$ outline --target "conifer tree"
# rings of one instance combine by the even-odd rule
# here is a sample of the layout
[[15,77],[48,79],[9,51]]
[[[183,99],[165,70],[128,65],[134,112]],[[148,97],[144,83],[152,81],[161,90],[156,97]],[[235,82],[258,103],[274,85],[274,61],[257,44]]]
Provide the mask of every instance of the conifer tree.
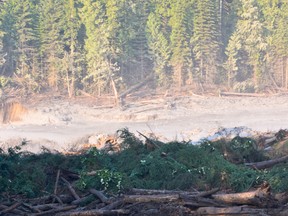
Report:
[[214,83],[217,79],[217,67],[220,61],[219,57],[221,44],[220,39],[220,31],[218,7],[218,0],[196,0],[195,3],[194,33],[192,38],[193,52],[197,67],[196,73],[198,77],[201,81],[205,81],[210,83]]
[[171,34],[170,38],[171,42],[171,49],[172,55],[171,60],[171,64],[173,67],[173,71],[174,77],[173,76],[174,83],[178,86],[179,90],[185,83],[188,76],[189,77],[192,67],[191,50],[190,40],[192,28],[191,25],[192,21],[191,17],[192,7],[191,1],[188,0],[182,1],[173,0],[171,4],[171,17],[170,22],[171,30]]
[[41,1],[39,5],[39,23],[38,30],[40,45],[40,56],[41,72],[42,78],[46,81],[48,85],[47,87],[57,90],[61,86],[58,84],[63,84],[63,59],[64,53],[63,20],[63,13],[64,9],[62,0],[49,0],[45,1]]
[[151,62],[151,55],[149,52],[146,29],[148,16],[150,11],[151,2],[142,0],[139,1],[123,0],[121,6],[119,13],[119,25],[120,23],[117,39],[119,46],[119,73],[124,82],[126,86],[129,85],[133,85],[141,80],[151,73],[153,62]]
[[288,31],[287,27],[288,23],[288,2],[279,0],[259,0],[263,13],[263,18],[267,31],[268,31],[266,40],[268,45],[267,52],[266,56],[268,69],[271,76],[270,77],[278,87],[283,87],[288,89]]
[[93,85],[98,89],[98,94],[101,94],[102,91],[111,90],[105,88],[110,81],[112,76],[119,70],[118,66],[117,57],[119,50],[119,45],[117,42],[117,36],[119,25],[118,18],[119,20],[119,9],[122,8],[118,5],[122,2],[120,1],[104,0],[98,1],[82,0],[83,7],[81,9],[81,20],[85,27],[86,31],[85,47],[86,53],[86,57],[88,73],[86,79],[88,84]]
[[129,76],[132,76],[130,80],[134,83],[138,82],[138,81],[147,77],[147,75],[151,73],[152,67],[151,56],[149,51],[146,28],[147,24],[148,16],[149,16],[151,3],[150,0],[140,0],[135,2],[135,4],[131,4],[131,10],[133,17],[129,24],[131,28],[133,34],[128,42],[132,53],[132,57],[131,66],[134,73]]
[[[241,0],[242,5],[240,10],[239,17],[234,35],[238,35],[239,39],[237,41],[241,46],[232,45],[236,42],[235,40],[230,40],[228,46],[228,57],[229,61],[238,56],[245,60],[237,66],[237,73],[245,76],[243,80],[253,77],[254,86],[257,91],[260,87],[260,81],[263,77],[264,67],[263,69],[264,53],[266,48],[266,44],[264,38],[264,30],[263,25],[260,20],[260,14],[258,5],[256,0]],[[233,51],[239,53],[236,55],[231,52],[231,46],[237,49]],[[239,59],[234,59],[234,61],[239,61]],[[244,58],[247,57],[247,59]]]
[[156,1],[154,11],[150,12],[147,23],[147,30],[148,36],[147,36],[149,48],[152,53],[154,65],[154,70],[158,79],[158,86],[169,86],[171,83],[171,76],[170,72],[171,68],[170,64],[171,52],[171,48],[169,38],[171,33],[169,27],[168,23],[169,19],[167,9],[170,5],[169,1],[160,0]]
[[18,54],[17,52],[18,40],[18,36],[16,27],[17,15],[17,10],[18,10],[20,6],[17,1],[18,0],[10,0],[1,4],[1,12],[0,16],[1,22],[1,30],[3,33],[3,39],[2,37],[3,45],[3,52],[7,54],[5,63],[2,70],[2,74],[6,75],[7,76],[12,77],[17,67]]
[[81,73],[84,69],[84,63],[82,55],[82,47],[78,38],[80,30],[80,19],[78,15],[77,8],[77,0],[65,0],[64,9],[64,20],[65,20],[63,28],[64,30],[64,44],[65,48],[64,59],[64,70],[66,74],[66,82],[67,90],[69,97],[74,97],[77,85],[80,81]]
[[37,45],[38,45],[36,29],[37,21],[37,15],[35,11],[35,7],[30,0],[26,0],[19,2],[19,9],[17,12],[17,20],[15,24],[16,26],[18,37],[18,53],[19,57],[17,65],[17,76],[22,78],[21,84],[25,87],[27,91],[39,91],[41,86],[37,83],[38,73],[37,75],[38,70],[37,57],[36,58],[37,52]]

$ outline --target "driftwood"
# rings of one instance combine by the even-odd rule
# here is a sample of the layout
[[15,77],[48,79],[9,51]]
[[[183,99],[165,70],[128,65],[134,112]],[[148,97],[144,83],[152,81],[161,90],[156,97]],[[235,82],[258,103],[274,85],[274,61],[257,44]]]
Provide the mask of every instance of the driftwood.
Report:
[[262,187],[254,191],[230,194],[218,194],[212,195],[213,199],[222,203],[229,204],[245,205],[245,204],[249,205],[253,205],[260,206],[260,207],[273,205],[273,198],[270,193],[270,187],[268,184],[264,184]]
[[111,210],[106,210],[96,209],[98,210],[81,211],[70,212],[58,214],[55,215],[58,216],[87,216],[108,215],[106,216],[113,215],[129,215],[130,211],[128,210],[121,209]]
[[200,192],[195,190],[191,191],[169,190],[160,190],[138,189],[134,188],[130,190],[125,194],[110,197],[101,191],[94,189],[89,189],[85,194],[74,191],[80,199],[75,199],[75,195],[67,195],[71,193],[71,189],[67,190],[62,189],[68,185],[72,185],[63,177],[58,178],[67,185],[59,184],[57,192],[64,191],[68,194],[57,194],[62,203],[56,203],[55,194],[35,199],[14,200],[10,198],[0,203],[0,215],[27,215],[40,216],[44,215],[73,216],[104,215],[170,215],[249,215],[287,215],[288,211],[285,206],[288,199],[288,193],[284,193],[275,195],[270,192],[270,187],[268,183],[263,184],[261,187],[252,191],[240,193],[232,193],[228,194],[219,192],[219,188]]
[[103,210],[111,210],[115,209],[124,204],[123,200],[120,200],[113,202],[110,204],[100,209]]
[[54,198],[53,203],[54,201],[55,200],[57,200],[58,203],[63,204],[64,204],[60,197],[56,195],[52,194],[54,195],[50,195],[53,197],[53,200]]
[[135,194],[147,195],[168,194],[178,194],[181,196],[201,197],[205,197],[213,194],[219,191],[221,189],[217,188],[208,191],[202,192],[191,192],[187,191],[169,190],[160,190],[142,189],[133,188],[129,191]]
[[64,207],[60,206],[59,208],[54,209],[39,213],[33,214],[33,216],[40,216],[51,215],[55,215],[57,213],[71,210],[77,208],[77,206],[76,205],[72,205],[70,206],[62,206]]
[[61,180],[65,182],[69,190],[73,196],[76,200],[80,199],[79,195],[78,195],[72,186],[65,178],[61,177]]
[[159,148],[159,145],[154,141],[143,134],[141,132],[137,131],[139,134],[140,135],[144,137],[146,141],[145,142],[145,143],[147,147],[147,148],[152,149]]
[[31,206],[37,211],[45,211],[56,208],[60,205],[59,204],[53,203],[50,203],[46,204],[41,204],[43,205],[39,204],[41,205]]
[[90,189],[89,192],[97,196],[101,201],[101,202],[105,203],[109,203],[108,200],[108,198],[101,192],[94,189]]
[[23,203],[17,202],[15,203],[9,207],[5,208],[4,210],[0,211],[0,215],[3,215],[12,211],[21,205]]
[[171,202],[179,200],[179,198],[180,198],[178,194],[169,195],[165,195],[166,194],[162,195],[128,195],[124,196],[124,202],[129,203],[136,203],[140,202],[142,203],[153,202],[158,203],[167,202]]
[[90,194],[87,196],[85,196],[79,199],[75,200],[70,203],[73,205],[78,205],[82,203],[84,203],[88,200],[92,199],[94,196],[95,195]]
[[255,169],[264,169],[273,167],[274,165],[288,161],[288,155],[284,156],[283,157],[270,160],[258,162],[250,163],[245,163],[245,165]]
[[29,204],[25,203],[22,203],[22,205],[28,208],[34,213],[41,213],[41,210],[38,209]]
[[[286,204],[287,194],[282,194],[278,196],[274,196],[270,193],[268,184],[264,184],[261,188],[250,192],[230,194],[214,194],[219,190],[218,188],[208,191],[199,192],[159,190],[133,189],[129,191],[130,195],[123,195],[111,198],[106,197],[103,193],[94,189],[90,189],[90,194],[85,195],[78,200],[74,200],[68,204],[57,204],[53,203],[45,204],[36,204],[16,202],[10,206],[2,204],[0,207],[1,213],[5,212],[14,215],[30,215],[37,216],[48,215],[69,216],[106,215],[184,215],[276,215],[284,215],[288,211],[282,207]],[[95,194],[99,198],[96,201],[84,206],[82,201],[86,200]],[[48,197],[44,200],[48,201]],[[79,204],[82,207],[79,209]]]
[[201,192],[196,195],[196,197],[204,197],[209,196],[219,191],[220,189],[221,188],[217,188],[207,191]]
[[200,193],[198,192],[187,192],[175,190],[158,190],[144,189],[132,188],[130,191],[131,193],[141,195],[149,195],[166,194],[181,194],[185,193],[183,194],[196,195]]
[[[12,209],[14,210],[9,210],[9,213],[13,213],[15,215],[23,215],[23,212],[21,210],[17,209]],[[4,212],[2,213],[0,213],[1,216],[4,215],[8,214],[7,213],[6,211],[6,213]],[[3,205],[0,206],[3,207]],[[5,207],[8,208],[8,206]]]
[[261,209],[257,209],[246,206],[235,206],[231,207],[227,207],[223,208],[215,207],[201,207],[196,211],[198,215],[226,215],[224,216],[233,215],[255,215],[259,215],[259,213],[263,213],[261,214],[262,216],[267,215],[267,216],[269,215],[265,214],[265,210]]
[[243,93],[227,92],[220,92],[219,94],[220,98],[222,96],[236,96],[251,97],[261,97],[265,96],[264,94],[250,93]]
[[264,141],[264,146],[268,146],[275,142],[276,140],[277,142],[277,137],[276,136],[274,137],[269,138]]
[[54,195],[57,195],[58,181],[59,183],[60,171],[61,173],[60,169],[58,169],[55,183],[54,190]]

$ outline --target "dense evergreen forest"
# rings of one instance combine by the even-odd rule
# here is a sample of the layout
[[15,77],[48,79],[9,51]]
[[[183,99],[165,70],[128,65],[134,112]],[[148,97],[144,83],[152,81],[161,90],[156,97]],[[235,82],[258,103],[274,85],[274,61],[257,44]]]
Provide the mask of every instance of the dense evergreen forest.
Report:
[[2,88],[17,87],[29,92],[57,91],[70,96],[77,95],[82,90],[96,95],[113,93],[113,86],[120,92],[148,77],[153,77],[153,87],[159,89],[177,89],[211,86],[242,92],[264,91],[266,87],[288,89],[288,0],[282,0],[4,0],[0,6],[0,65],[0,84]]

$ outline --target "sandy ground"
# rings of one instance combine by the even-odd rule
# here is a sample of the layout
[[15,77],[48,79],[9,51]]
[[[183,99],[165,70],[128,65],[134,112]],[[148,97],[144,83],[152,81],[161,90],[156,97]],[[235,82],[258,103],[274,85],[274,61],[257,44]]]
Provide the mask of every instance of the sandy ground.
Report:
[[26,147],[28,151],[39,152],[43,146],[49,149],[54,149],[60,151],[64,151],[76,145],[84,144],[89,136],[103,134],[113,134],[119,129],[126,127],[132,132],[140,131],[145,134],[154,134],[163,141],[169,141],[173,140],[184,141],[196,141],[204,137],[212,135],[222,128],[229,128],[245,126],[255,131],[265,132],[288,128],[288,95],[277,96],[257,97],[258,98],[246,97],[224,97],[200,96],[153,99],[137,102],[131,102],[124,109],[104,107],[78,101],[61,100],[56,98],[42,101],[35,104],[26,104],[29,108],[29,112],[24,116],[22,121],[5,124],[0,125],[0,147],[5,148],[12,145],[19,144],[23,139],[28,141],[29,145]]

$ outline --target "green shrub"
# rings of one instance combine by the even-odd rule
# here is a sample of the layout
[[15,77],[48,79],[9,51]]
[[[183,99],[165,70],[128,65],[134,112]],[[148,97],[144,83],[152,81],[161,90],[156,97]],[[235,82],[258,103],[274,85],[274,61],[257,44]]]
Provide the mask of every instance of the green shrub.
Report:
[[[257,171],[243,165],[244,161],[259,161],[266,158],[261,151],[257,151],[254,140],[247,138],[241,138],[237,137],[230,141],[223,141],[211,142],[205,141],[199,145],[192,145],[185,143],[173,142],[161,145],[153,151],[146,149],[145,145],[126,129],[122,134],[123,142],[123,150],[117,153],[111,154],[106,153],[93,148],[82,154],[70,156],[59,154],[54,154],[46,150],[39,154],[34,154],[21,151],[21,145],[11,148],[6,153],[0,148],[0,195],[7,195],[20,194],[27,197],[36,197],[45,194],[53,193],[57,172],[59,169],[64,171],[80,173],[80,178],[77,182],[77,187],[82,190],[93,188],[107,192],[117,193],[124,189],[134,188],[153,189],[178,189],[185,190],[190,189],[205,190],[217,187],[224,189],[230,189],[239,192],[248,190],[252,187],[256,187],[265,181],[271,184],[273,190],[280,192],[287,191],[288,169],[286,164],[275,166],[269,170]],[[238,158],[242,164],[238,165],[234,164],[232,158]],[[91,171],[95,175],[88,175]]]

